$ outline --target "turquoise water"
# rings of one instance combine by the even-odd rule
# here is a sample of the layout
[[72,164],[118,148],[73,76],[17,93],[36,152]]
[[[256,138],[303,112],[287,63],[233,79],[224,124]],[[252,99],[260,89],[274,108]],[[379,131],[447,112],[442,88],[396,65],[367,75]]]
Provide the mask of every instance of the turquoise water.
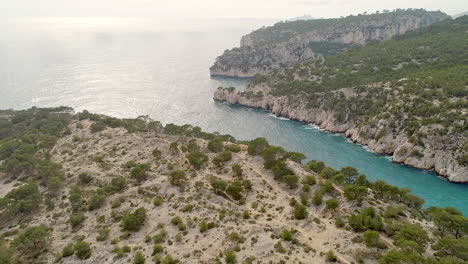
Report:
[[248,20],[198,21],[172,27],[155,21],[128,19],[56,19],[1,21],[0,26],[0,107],[20,109],[35,106],[48,106],[67,105],[79,110],[87,109],[91,111],[119,117],[136,117],[140,115],[147,115],[164,123],[191,124],[212,132],[228,133],[239,139],[267,138],[270,143],[281,146],[291,151],[303,152],[310,159],[322,160],[335,169],[347,166],[356,167],[371,180],[382,179],[393,185],[409,188],[413,193],[424,198],[427,206],[453,206],[468,216],[468,185],[450,183],[429,172],[415,169],[393,163],[386,157],[369,152],[362,147],[349,142],[342,136],[321,131],[309,125],[275,117],[268,112],[214,102],[211,97],[218,86],[234,86],[242,89],[246,82],[238,79],[211,79],[208,70],[214,59],[226,49],[238,45],[240,36],[264,24],[270,24],[274,21],[258,20]]

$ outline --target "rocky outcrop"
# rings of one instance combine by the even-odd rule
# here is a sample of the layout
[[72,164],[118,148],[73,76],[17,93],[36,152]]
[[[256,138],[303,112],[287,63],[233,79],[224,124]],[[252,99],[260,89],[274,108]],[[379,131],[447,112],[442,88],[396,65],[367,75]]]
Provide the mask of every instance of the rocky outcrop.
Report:
[[210,69],[211,76],[251,77],[257,74],[265,74],[275,69],[328,55],[332,55],[341,52],[354,45],[362,45],[377,40],[385,40],[397,35],[422,27],[449,17],[441,12],[430,12],[422,10],[405,10],[387,13],[355,16],[337,19],[324,19],[288,22],[282,22],[270,27],[262,28],[242,37],[240,47],[225,51],[216,61]]
[[292,98],[284,96],[273,96],[269,94],[270,88],[265,84],[252,87],[248,87],[245,92],[241,92],[234,90],[220,88],[214,94],[214,100],[256,108],[269,110],[275,115],[289,118],[295,120],[314,124],[327,131],[337,133],[342,133],[356,143],[367,146],[371,150],[378,153],[392,156],[393,161],[426,170],[433,170],[450,181],[453,182],[468,182],[468,167],[459,164],[453,151],[446,148],[444,141],[441,136],[435,134],[431,136],[430,131],[425,131],[429,134],[424,148],[411,143],[405,133],[402,131],[391,132],[383,136],[376,139],[375,136],[381,128],[377,127],[365,126],[359,127],[353,122],[349,121],[345,122],[341,122],[337,120],[333,111],[327,110],[320,108],[310,108],[306,107],[307,103],[299,98]]

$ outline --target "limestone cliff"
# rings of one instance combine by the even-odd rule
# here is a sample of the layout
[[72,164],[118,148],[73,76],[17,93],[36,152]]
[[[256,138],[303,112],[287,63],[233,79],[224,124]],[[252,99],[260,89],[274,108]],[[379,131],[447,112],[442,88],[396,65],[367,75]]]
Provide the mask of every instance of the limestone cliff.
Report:
[[214,100],[250,107],[271,110],[273,114],[308,123],[316,124],[322,129],[336,133],[343,133],[354,142],[367,146],[374,152],[392,156],[393,161],[400,163],[427,170],[433,170],[452,182],[468,182],[468,167],[459,164],[454,146],[461,146],[464,141],[463,135],[449,140],[438,133],[437,126],[428,126],[422,129],[426,134],[423,147],[411,142],[410,138],[401,130],[396,129],[380,136],[376,136],[385,128],[386,120],[374,120],[381,126],[367,125],[359,126],[357,121],[348,119],[338,120],[336,112],[323,105],[316,107],[310,107],[310,102],[301,97],[275,96],[270,94],[271,88],[264,84],[249,86],[245,92],[241,92],[230,89],[218,89],[214,94]]
[[217,58],[210,70],[212,76],[251,77],[257,74],[264,74],[272,70],[301,62],[339,53],[354,45],[362,45],[372,41],[389,39],[393,36],[428,25],[447,18],[447,15],[441,12],[430,12],[423,10],[399,10],[393,12],[377,14],[352,16],[336,19],[323,19],[287,22],[281,22],[270,27],[262,28],[242,37],[240,47],[225,51],[221,56]]

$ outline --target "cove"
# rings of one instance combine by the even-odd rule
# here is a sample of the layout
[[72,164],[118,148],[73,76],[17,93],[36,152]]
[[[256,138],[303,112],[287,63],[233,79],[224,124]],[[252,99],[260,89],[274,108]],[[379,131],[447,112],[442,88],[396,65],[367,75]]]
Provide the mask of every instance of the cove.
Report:
[[[222,108],[229,108],[236,112],[247,112],[251,115],[264,120],[256,125],[238,135],[238,138],[249,139],[262,135],[272,144],[280,146],[290,151],[297,151],[306,155],[306,160],[321,160],[334,169],[339,169],[346,166],[356,167],[361,173],[365,174],[370,181],[383,180],[393,185],[410,189],[412,193],[425,199],[424,207],[434,206],[443,207],[454,207],[461,211],[464,215],[468,215],[468,184],[451,183],[431,171],[427,171],[392,162],[390,157],[368,151],[366,147],[358,145],[345,138],[344,135],[331,133],[321,130],[316,126],[275,116],[268,111],[247,108],[242,106],[223,103],[216,103]],[[265,125],[267,128],[260,127]],[[260,132],[256,132],[257,128]]]

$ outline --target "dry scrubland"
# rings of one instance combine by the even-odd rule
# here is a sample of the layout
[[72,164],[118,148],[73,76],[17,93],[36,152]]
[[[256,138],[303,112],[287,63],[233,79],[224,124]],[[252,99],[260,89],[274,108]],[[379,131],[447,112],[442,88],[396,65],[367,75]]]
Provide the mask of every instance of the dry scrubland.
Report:
[[[430,212],[423,212],[420,207],[422,201],[403,190],[383,184],[371,185],[351,167],[336,172],[315,161],[303,165],[299,162],[303,157],[298,153],[291,153],[269,145],[261,139],[253,140],[249,145],[166,134],[159,132],[129,132],[123,127],[93,129],[94,120],[71,118],[66,135],[60,137],[48,154],[40,151],[35,155],[47,157],[53,162],[61,165],[64,182],[52,193],[50,184],[38,188],[45,197],[44,205],[38,203],[32,211],[2,221],[3,246],[0,251],[0,260],[8,255],[11,262],[17,257],[20,263],[279,263],[379,263],[417,263],[462,263],[463,254],[456,262],[411,262],[420,259],[427,261],[438,249],[431,248],[442,235],[450,235],[457,230],[461,232],[457,240],[462,241],[464,229],[444,229],[445,234],[431,221]],[[1,197],[18,187],[27,185],[25,178],[2,175]],[[413,257],[406,262],[387,262],[404,255]],[[438,256],[447,255],[447,251],[439,250]],[[30,230],[42,226],[48,228]]]

